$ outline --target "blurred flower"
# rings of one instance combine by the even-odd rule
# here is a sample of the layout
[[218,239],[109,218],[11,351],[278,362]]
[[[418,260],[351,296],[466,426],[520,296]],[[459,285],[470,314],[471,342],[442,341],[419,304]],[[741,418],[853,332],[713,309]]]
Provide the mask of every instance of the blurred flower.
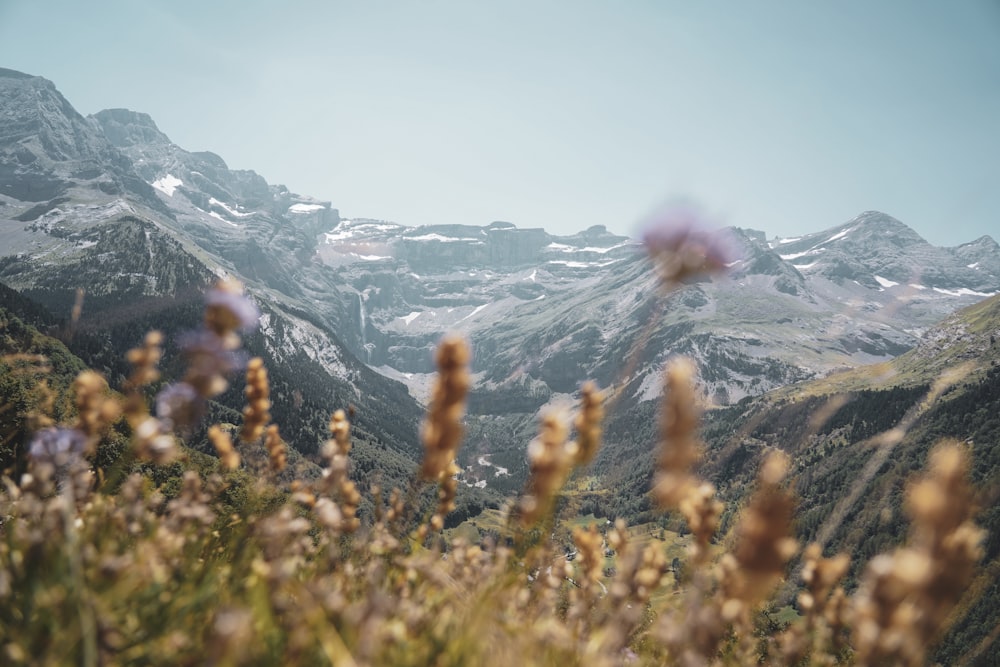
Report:
[[208,330],[200,330],[184,333],[179,340],[179,344],[188,363],[188,370],[184,380],[202,396],[208,398],[222,393],[228,386],[227,375],[242,368],[244,364],[244,356],[230,346],[227,340]]
[[740,255],[734,239],[724,230],[715,228],[701,212],[691,206],[673,206],[662,210],[650,217],[645,224],[642,236],[643,244],[652,259],[657,262],[661,275],[665,282],[678,282],[690,276],[725,271]]
[[166,424],[167,428],[188,428],[197,422],[201,417],[204,411],[204,402],[192,386],[184,382],[169,385],[160,391],[155,398],[157,416]]
[[168,463],[176,458],[177,450],[174,438],[166,432],[172,427],[173,421],[169,419],[160,419],[152,417],[146,417],[135,426],[134,433],[137,454],[141,460],[151,460],[158,464]]
[[35,434],[29,446],[29,456],[36,461],[44,461],[56,464],[64,464],[75,458],[81,457],[86,453],[88,445],[88,437],[78,429],[50,427],[39,431]]
[[235,281],[222,281],[206,293],[207,314],[210,325],[221,335],[228,331],[239,329],[246,332],[251,331],[256,327],[260,316],[260,312],[256,305],[242,293],[242,285]]

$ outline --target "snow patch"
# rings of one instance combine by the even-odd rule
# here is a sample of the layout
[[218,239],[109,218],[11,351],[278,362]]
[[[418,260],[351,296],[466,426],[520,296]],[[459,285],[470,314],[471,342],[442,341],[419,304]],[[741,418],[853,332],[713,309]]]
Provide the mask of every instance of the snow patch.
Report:
[[288,210],[295,213],[307,213],[325,209],[326,206],[319,204],[311,204],[297,203],[290,206]]
[[[784,260],[790,260],[820,252],[825,244],[844,237],[850,232],[854,230],[853,227],[844,230],[832,236],[825,241],[817,244],[805,251],[797,253],[793,253],[785,255],[778,255]],[[787,239],[789,243],[801,239]],[[779,241],[779,243],[783,243],[786,241]]]
[[584,247],[577,247],[553,242],[546,246],[546,249],[567,253],[584,252],[589,252],[603,254],[619,248],[625,247],[629,243],[620,243],[610,247],[594,247],[590,246]]
[[360,222],[348,220],[342,220],[332,231],[324,233],[325,243],[331,243],[360,236],[373,236],[399,230],[401,227],[395,224],[389,224],[374,222]]
[[223,209],[231,215],[235,217],[247,217],[252,215],[252,213],[248,213],[240,212],[231,208],[224,203],[214,198],[210,198],[209,203],[212,205],[218,206]]
[[802,252],[783,255],[779,254],[780,258],[787,261],[797,259],[797,258],[809,255],[814,255],[818,253],[820,249],[818,248],[814,248]]
[[534,269],[530,275],[526,278],[526,280],[530,280],[532,282],[536,282],[537,270],[538,269]]
[[479,244],[482,244],[482,241],[476,238],[449,237],[434,233],[433,233],[416,236],[410,236],[402,237],[406,240],[417,241],[461,242],[471,242]]
[[894,281],[889,280],[878,275],[875,275],[874,278],[882,287],[887,288],[893,287],[899,285],[899,283]]
[[413,311],[409,315],[398,318],[401,319],[405,322],[406,326],[409,326],[410,323],[422,314],[422,313],[418,311]]
[[355,235],[354,230],[348,229],[340,232],[336,231],[324,233],[324,237],[325,243],[329,244],[341,240],[349,239]]
[[951,296],[967,296],[990,297],[998,294],[998,292],[986,293],[975,291],[968,288],[960,288],[957,290],[951,290],[934,287],[932,291]]
[[458,320],[459,323],[474,316],[486,308],[490,304],[484,304],[476,307],[473,312]]
[[237,224],[228,220],[223,217],[218,213],[214,211],[209,212],[210,216],[219,220],[231,226],[239,228],[241,226]]
[[562,260],[549,260],[548,263],[551,264],[563,265],[569,268],[602,268],[615,263],[620,260],[599,261],[591,262],[570,261]]
[[826,243],[845,237],[849,232],[853,231],[853,227],[844,230],[838,233],[827,239]]
[[153,187],[163,192],[168,196],[172,197],[177,187],[182,186],[183,182],[178,178],[170,174],[168,174],[151,183]]
[[662,384],[662,378],[658,372],[648,371],[643,378],[638,388],[633,396],[640,402],[650,401],[659,398],[662,394],[663,389]]
[[787,244],[799,241],[803,237],[795,237],[793,238],[781,239],[777,240],[779,245]]
[[495,469],[494,476],[508,476],[509,472],[507,468],[493,464],[488,458],[487,456],[479,456],[477,460],[477,464],[482,467],[491,467]]

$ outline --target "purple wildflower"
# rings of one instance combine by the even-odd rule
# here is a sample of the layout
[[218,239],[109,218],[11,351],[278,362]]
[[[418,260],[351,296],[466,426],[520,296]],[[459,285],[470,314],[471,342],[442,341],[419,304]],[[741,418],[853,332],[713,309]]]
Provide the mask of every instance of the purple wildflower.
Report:
[[184,382],[169,385],[160,391],[155,398],[156,414],[168,429],[176,427],[182,429],[189,428],[201,419],[205,408],[203,399],[191,385]]
[[[215,396],[225,390],[228,385],[225,376],[241,369],[245,362],[244,355],[233,348],[233,337],[222,337],[208,330],[201,330],[184,333],[179,339],[179,344],[188,363],[188,369],[185,379],[203,397]],[[238,338],[234,342],[238,346]]]
[[242,293],[242,289],[233,286],[229,283],[220,283],[220,285],[209,290],[206,294],[206,303],[209,309],[218,309],[226,312],[229,317],[225,318],[233,327],[248,332],[256,328],[260,315],[260,311],[254,303]]
[[731,236],[724,230],[713,227],[700,212],[688,205],[668,208],[652,216],[646,224],[642,238],[644,246],[652,259],[658,262],[662,276],[666,282],[678,282],[689,276],[707,273],[724,272],[740,255]]
[[29,456],[36,461],[45,461],[59,465],[67,463],[86,454],[88,449],[88,438],[84,433],[76,429],[51,427],[36,432],[29,446]]

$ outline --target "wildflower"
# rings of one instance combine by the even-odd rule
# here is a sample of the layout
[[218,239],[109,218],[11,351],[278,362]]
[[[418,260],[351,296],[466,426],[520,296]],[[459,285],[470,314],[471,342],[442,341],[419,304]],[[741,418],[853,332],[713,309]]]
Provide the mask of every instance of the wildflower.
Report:
[[88,450],[93,451],[100,437],[121,414],[121,407],[116,399],[107,397],[107,385],[103,378],[96,372],[88,370],[80,373],[73,382],[73,386],[78,416],[74,427],[88,437]]
[[574,421],[574,425],[577,431],[575,458],[577,464],[588,464],[594,458],[600,445],[601,433],[601,424],[604,414],[603,401],[604,397],[602,393],[593,382],[586,382],[581,389],[581,408]]
[[190,427],[200,419],[206,407],[203,400],[193,386],[185,382],[181,382],[169,385],[160,391],[155,398],[157,416],[169,428],[177,427],[182,429]]
[[212,425],[208,431],[208,437],[215,449],[223,466],[229,470],[233,470],[239,467],[240,463],[240,455],[235,451],[230,434],[222,429],[219,425]]
[[437,354],[438,377],[429,411],[421,433],[425,451],[421,471],[425,479],[437,480],[444,476],[458,449],[463,433],[461,421],[469,380],[467,369],[469,351],[466,342],[459,338],[447,338],[440,343]]
[[811,622],[815,620],[813,616],[823,614],[828,600],[835,586],[845,574],[850,563],[847,554],[842,554],[829,558],[822,558],[822,550],[819,544],[813,543],[806,548],[803,558],[804,562],[801,576],[808,590],[801,592],[798,598],[799,607],[807,612]]
[[692,548],[695,559],[700,561],[707,556],[709,542],[717,527],[722,505],[715,497],[715,488],[712,484],[702,481],[690,471],[701,456],[703,446],[697,432],[701,415],[696,399],[693,383],[697,368],[689,358],[679,357],[670,362],[666,369],[661,424],[661,444],[655,480],[652,491],[655,502],[663,509],[678,509],[685,518],[695,538]]
[[215,396],[226,390],[228,382],[225,376],[239,369],[242,365],[242,361],[235,349],[239,344],[238,340],[234,342],[205,330],[184,333],[179,342],[188,363],[188,369],[184,380],[202,396],[208,398]]
[[269,461],[272,469],[279,472],[285,468],[287,463],[287,453],[286,446],[279,434],[279,430],[277,425],[272,424],[267,427],[265,433],[265,445],[269,454]]
[[130,349],[126,354],[126,358],[133,367],[133,371],[126,384],[132,389],[147,385],[159,379],[160,374],[156,367],[162,357],[162,350],[163,336],[161,332],[153,330],[147,333],[143,341],[142,347]]
[[875,557],[868,564],[854,601],[855,624],[854,637],[860,664],[885,664],[924,665],[926,652],[944,622],[973,578],[976,564],[983,554],[981,543],[984,533],[972,520],[976,508],[968,481],[970,463],[968,451],[956,442],[945,440],[932,449],[928,472],[909,487],[906,497],[906,509],[912,520],[909,545]]
[[781,450],[771,450],[765,459],[758,476],[759,488],[752,497],[736,529],[737,541],[733,553],[725,554],[720,563],[722,574],[720,590],[725,600],[722,607],[723,616],[732,620],[739,615],[747,623],[746,613],[765,598],[782,576],[786,564],[797,551],[798,543],[790,536],[794,509],[794,500],[791,493],[781,486],[789,465],[788,457]]
[[444,525],[444,517],[454,509],[458,483],[455,477],[460,471],[454,460],[463,434],[462,418],[469,381],[467,368],[469,353],[467,342],[460,338],[446,338],[441,343],[437,352],[438,377],[429,411],[421,432],[424,448],[424,456],[421,469],[423,478],[437,481],[439,485],[437,509],[429,524],[433,530],[440,531]]
[[137,454],[140,459],[153,461],[158,464],[170,463],[177,455],[177,448],[173,437],[166,432],[170,430],[170,425],[162,420],[153,417],[147,416],[136,422],[134,428],[134,434]]
[[205,321],[208,328],[220,336],[236,330],[247,332],[252,331],[256,326],[260,316],[260,312],[256,305],[243,294],[243,286],[237,281],[230,279],[220,282],[206,293],[206,308]]
[[660,428],[662,440],[658,464],[657,478],[653,490],[654,498],[662,508],[678,507],[681,501],[698,481],[690,475],[691,468],[700,459],[703,447],[697,432],[700,423],[701,411],[697,404],[693,383],[696,372],[695,364],[687,357],[676,357],[667,365],[664,376],[664,389]]
[[575,527],[572,532],[572,539],[581,557],[583,572],[585,576],[583,582],[596,583],[601,577],[604,560],[602,549],[603,537],[598,531],[596,524],[592,524],[586,529],[579,527]]
[[725,271],[739,256],[731,237],[725,231],[712,228],[703,215],[691,207],[671,207],[656,214],[647,221],[642,237],[643,243],[649,255],[657,264],[662,280],[667,284],[675,284],[695,275]]
[[87,453],[88,439],[84,433],[77,429],[60,427],[51,427],[36,432],[29,446],[29,456],[36,461],[43,461],[58,464],[64,464],[81,457]]
[[[324,470],[320,482],[320,489],[326,492],[337,492],[343,504],[338,510],[342,512],[342,520],[337,522],[338,530],[353,532],[361,524],[356,515],[361,498],[356,486],[348,477],[348,454],[351,448],[350,424],[344,411],[337,409],[332,416],[329,427],[333,438],[327,441],[323,448],[323,456],[328,465]],[[272,461],[276,460],[272,453]]]
[[246,442],[256,441],[263,433],[265,427],[271,418],[269,411],[271,404],[269,397],[270,393],[267,372],[260,357],[253,357],[247,365],[247,385],[245,391],[248,404],[243,410],[244,424],[240,432],[240,439]]
[[543,416],[539,436],[531,441],[528,446],[530,473],[526,492],[521,501],[521,517],[523,525],[532,526],[551,509],[556,495],[566,479],[572,463],[571,453],[567,449],[567,428],[560,415],[550,413]]
[[337,455],[346,457],[349,453],[351,448],[350,429],[350,423],[348,422],[346,413],[342,409],[338,409],[333,414],[330,422],[329,429],[334,437],[331,441],[328,441],[326,451],[326,457],[330,459]]

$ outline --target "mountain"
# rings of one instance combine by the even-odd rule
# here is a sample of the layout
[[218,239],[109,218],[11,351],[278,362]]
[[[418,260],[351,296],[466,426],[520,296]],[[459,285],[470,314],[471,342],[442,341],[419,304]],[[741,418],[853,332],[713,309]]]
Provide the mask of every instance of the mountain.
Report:
[[953,248],[935,248],[898,220],[877,212],[867,212],[843,225],[830,230],[793,239],[781,239],[770,247],[780,250],[780,257],[802,272],[840,282],[855,281],[870,289],[895,289],[894,293],[930,290],[947,295],[955,291],[981,297],[988,296],[987,292],[995,290],[1000,269],[996,242],[985,236],[976,241]]
[[[324,263],[337,268],[357,292],[357,335],[341,334],[359,356],[389,374],[402,373],[417,396],[429,369],[426,350],[444,329],[465,332],[476,346],[480,391],[516,383],[535,388],[536,399],[572,392],[582,377],[593,377],[605,386],[627,380],[616,375],[661,298],[648,263],[637,243],[598,227],[568,238],[502,223],[485,226],[431,226],[412,228],[376,220],[344,220],[324,236],[317,253]],[[728,277],[695,283],[671,297],[651,338],[636,376],[628,379],[631,394],[640,399],[656,395],[646,380],[668,353],[686,352],[712,364],[711,393],[723,404],[799,379],[855,364],[888,359],[913,346],[922,330],[962,304],[970,303],[1000,290],[1000,271],[993,269],[1000,252],[988,239],[954,249],[932,247],[899,221],[881,213],[867,212],[839,228],[797,239],[767,242],[759,231],[735,230],[746,249]]]
[[[246,339],[247,352],[264,356],[271,375],[273,413],[286,439],[297,449],[313,456],[328,434],[327,425],[333,409],[355,406],[354,432],[358,440],[357,474],[364,485],[380,478],[386,485],[405,485],[419,453],[417,426],[422,410],[402,385],[380,375],[361,363],[337,340],[337,334],[300,301],[271,298],[272,284],[294,292],[298,284],[296,252],[312,243],[310,227],[337,220],[336,210],[271,185],[252,172],[230,171],[216,155],[184,152],[168,141],[148,116],[115,110],[82,118],[47,80],[0,69],[0,273],[0,281],[58,316],[68,316],[79,288],[85,293],[82,315],[67,346],[87,364],[104,372],[112,386],[119,386],[128,371],[123,356],[150,328],[162,329],[168,338],[164,367],[169,378],[181,372],[176,338],[200,324],[204,289],[220,275],[234,275],[245,281],[262,311],[260,331]],[[190,189],[149,171],[152,160],[200,184]],[[236,410],[243,402],[241,381],[219,399]]]
[[[934,248],[902,223],[880,212],[867,212],[837,228],[793,239],[769,239],[759,230],[731,229],[744,251],[728,275],[695,281],[665,296],[639,243],[597,226],[567,237],[511,224],[406,226],[395,222],[342,217],[332,203],[297,194],[250,171],[230,169],[218,154],[187,151],[171,142],[147,114],[112,108],[84,118],[44,79],[2,69],[0,91],[0,280],[58,313],[69,313],[78,286],[87,290],[82,327],[135,344],[140,326],[188,327],[197,319],[199,291],[218,274],[238,276],[263,309],[262,332],[247,343],[266,357],[276,379],[288,382],[276,397],[276,412],[291,418],[297,448],[314,452],[326,426],[319,414],[347,401],[358,405],[358,427],[403,456],[417,455],[417,423],[432,377],[432,350],[445,330],[466,334],[475,348],[463,481],[505,492],[519,488],[525,468],[524,451],[542,406],[570,404],[581,381],[590,377],[616,393],[608,433],[632,433],[659,396],[661,364],[670,354],[687,353],[698,361],[707,398],[717,406],[731,405],[796,381],[894,357],[916,345],[922,332],[947,314],[1000,290],[1000,249],[989,236],[955,248]],[[321,389],[296,399],[295,382],[311,377]],[[108,372],[121,375],[120,361],[97,359]],[[631,443],[611,441],[608,451],[625,451]]]
[[[1000,481],[1000,333],[1000,296],[995,296],[958,311],[929,329],[916,347],[893,361],[783,388],[743,405],[710,413],[705,433],[709,448],[702,473],[719,485],[721,495],[731,507],[744,501],[763,452],[769,446],[781,446],[793,460],[792,483],[799,496],[797,531],[801,541],[820,541],[830,553],[850,553],[853,564],[848,584],[856,582],[859,565],[902,540],[906,531],[903,495],[915,472],[925,467],[931,447],[945,437],[958,440],[970,448],[973,486],[979,490],[977,523],[987,531],[979,574],[967,592],[935,658],[941,664],[953,664],[966,655],[1000,622],[1000,612],[995,603],[1000,591],[1000,505],[996,504]],[[1000,645],[984,642],[985,652],[974,664],[998,664]]]
[[[599,225],[566,237],[504,223],[413,226],[358,217],[343,218],[332,203],[295,193],[251,171],[230,169],[220,155],[181,149],[145,114],[117,108],[84,117],[45,79],[0,68],[0,316],[3,354],[43,352],[56,358],[54,384],[62,398],[71,376],[85,365],[101,370],[118,387],[128,371],[122,355],[152,327],[167,333],[166,376],[181,373],[176,337],[201,321],[204,289],[219,275],[237,276],[262,310],[260,330],[245,340],[248,352],[265,357],[271,380],[273,414],[286,440],[307,457],[316,455],[333,409],[356,405],[352,475],[361,487],[407,485],[419,455],[418,426],[432,377],[432,350],[444,331],[459,331],[474,344],[473,374],[457,521],[523,487],[526,449],[542,407],[571,405],[581,381],[590,377],[612,390],[604,446],[591,471],[600,490],[580,496],[581,513],[647,519],[661,369],[667,357],[683,352],[698,360],[708,411],[705,437],[710,447],[703,471],[732,509],[743,502],[764,448],[779,445],[793,455],[793,478],[802,500],[798,534],[866,558],[902,537],[900,501],[908,474],[922,467],[930,444],[946,435],[972,445],[975,481],[984,491],[981,521],[988,529],[986,566],[938,658],[948,663],[995,626],[1000,519],[994,496],[1000,468],[995,444],[1000,436],[1000,296],[1000,246],[988,236],[950,248],[934,247],[892,216],[870,210],[832,229],[787,239],[770,239],[760,230],[731,229],[743,252],[727,274],[698,280],[665,295],[640,244]],[[4,373],[1,390],[26,405],[35,400],[25,379]],[[922,402],[938,377],[951,368],[965,370],[932,404]],[[231,416],[244,402],[238,380],[214,409]],[[889,449],[872,446],[874,436],[903,422],[905,435]],[[9,411],[0,420],[3,437],[23,438],[24,425]],[[73,329],[65,325],[80,288],[85,292],[83,314]]]

